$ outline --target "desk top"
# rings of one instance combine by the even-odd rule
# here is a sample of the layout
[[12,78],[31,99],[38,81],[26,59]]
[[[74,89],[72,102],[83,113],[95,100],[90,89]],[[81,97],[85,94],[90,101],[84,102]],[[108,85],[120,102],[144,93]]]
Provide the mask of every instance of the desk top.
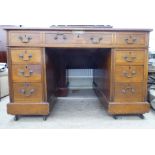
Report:
[[44,31],[59,30],[68,30],[72,31],[76,30],[75,31],[81,30],[85,31],[83,30],[94,31],[123,31],[121,32],[126,31],[127,33],[127,31],[131,32],[129,31],[136,32],[149,32],[153,30],[153,29],[132,28],[113,28],[112,26],[108,25],[53,25],[49,28],[37,27],[15,27],[9,28],[7,27],[3,29],[8,30],[31,30],[36,31],[34,30]]

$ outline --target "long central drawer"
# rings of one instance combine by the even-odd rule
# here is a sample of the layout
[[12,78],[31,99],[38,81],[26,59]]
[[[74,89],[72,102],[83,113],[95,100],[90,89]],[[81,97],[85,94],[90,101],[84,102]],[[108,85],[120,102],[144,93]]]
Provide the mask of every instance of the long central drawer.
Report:
[[111,32],[93,32],[77,31],[68,32],[66,31],[62,32],[58,31],[59,32],[49,32],[45,33],[45,44],[50,44],[50,45],[54,44],[58,45],[59,44],[79,44],[84,45],[82,44],[99,45],[104,45],[104,46],[108,45],[112,45],[113,41],[113,36]]

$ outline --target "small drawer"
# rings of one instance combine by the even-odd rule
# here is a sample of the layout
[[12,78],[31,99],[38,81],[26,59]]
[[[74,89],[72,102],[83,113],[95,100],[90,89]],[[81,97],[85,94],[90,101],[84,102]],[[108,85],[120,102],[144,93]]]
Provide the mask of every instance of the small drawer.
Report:
[[116,64],[144,64],[145,56],[145,50],[118,50],[116,51],[115,52],[115,60]]
[[14,102],[42,102],[43,100],[43,93],[42,84],[40,83],[14,83],[13,85],[13,89],[14,91],[13,92]]
[[144,88],[142,83],[117,83],[115,84],[115,88],[114,101],[117,102],[140,102],[144,101],[144,99],[143,88]]
[[28,49],[24,48],[22,49],[12,49],[10,50],[11,56],[12,65],[13,64],[25,64],[29,63],[32,64],[41,63],[42,53],[41,49]]
[[116,44],[120,46],[129,47],[138,47],[136,46],[141,47],[145,47],[147,44],[146,37],[145,33],[139,33],[141,32],[137,33],[139,32],[132,33],[128,32],[129,33],[125,32],[120,32],[116,33]]
[[41,80],[41,76],[42,74],[41,69],[41,65],[12,65],[12,77],[13,81],[18,82],[38,82],[36,81],[40,82]]
[[34,46],[38,46],[42,44],[43,43],[42,34],[39,32],[31,31],[33,32],[29,31],[11,31],[9,34],[9,45],[12,46],[31,46],[29,45]]
[[99,32],[93,32],[95,33],[91,32],[90,33],[88,32],[84,34],[83,35],[84,39],[86,44],[101,45],[100,44],[102,45],[103,44],[104,46],[108,45],[112,45],[113,42],[112,37],[112,33],[108,32],[103,32],[105,33],[101,32],[103,33]]
[[142,66],[122,66],[116,65],[115,72],[115,82],[142,82],[144,79],[144,67]]
[[73,33],[69,32],[64,32],[58,31],[60,32],[46,32],[45,35],[45,44],[68,44],[66,43],[70,44],[74,42],[74,37]]

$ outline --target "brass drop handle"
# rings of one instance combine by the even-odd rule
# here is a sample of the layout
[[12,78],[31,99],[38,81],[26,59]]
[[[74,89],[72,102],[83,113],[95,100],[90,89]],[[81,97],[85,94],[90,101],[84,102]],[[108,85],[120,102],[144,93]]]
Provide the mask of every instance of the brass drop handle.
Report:
[[137,40],[138,39],[132,36],[128,36],[130,37],[124,39],[127,44],[134,44]]
[[25,77],[29,77],[33,74],[33,70],[31,70],[27,67],[29,66],[26,66],[25,69],[23,69],[19,70],[20,75],[24,76]]
[[32,54],[28,54],[26,50],[24,53],[20,53],[19,56],[19,58],[23,59],[23,61],[28,61],[32,58]]
[[130,73],[126,71],[123,72],[123,75],[128,78],[132,78],[136,75],[136,71],[132,70],[134,71],[131,71]]
[[31,36],[25,35],[23,36],[19,36],[19,40],[23,43],[29,43],[32,38]]
[[136,56],[127,56],[127,55],[123,57],[125,61],[129,62],[133,62],[136,58]]
[[93,44],[97,44],[101,42],[100,41],[104,38],[101,37],[97,38],[91,37],[90,39]]
[[24,70],[19,70],[19,73],[22,75],[24,75]]
[[53,38],[56,40],[59,38],[60,35],[65,41],[67,39],[66,35],[62,33],[57,33],[59,34],[55,34],[57,35]]
[[24,55],[25,54],[21,53],[19,54],[19,58],[22,58],[23,60]]
[[125,93],[132,92],[130,93],[135,93],[135,89],[134,88],[129,86],[130,87],[127,87],[123,89],[122,88],[122,93],[127,94]]
[[27,97],[32,95],[35,91],[34,89],[29,90],[25,89],[21,89],[20,92],[22,94],[25,96],[27,96]]

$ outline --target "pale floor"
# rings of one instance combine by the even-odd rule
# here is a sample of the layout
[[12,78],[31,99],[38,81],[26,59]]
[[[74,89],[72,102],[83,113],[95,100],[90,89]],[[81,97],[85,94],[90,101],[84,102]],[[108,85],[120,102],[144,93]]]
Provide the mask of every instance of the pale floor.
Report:
[[155,128],[155,112],[151,110],[150,112],[144,115],[145,119],[143,120],[136,116],[121,116],[116,120],[115,120],[110,116],[107,114],[102,105],[95,96],[91,90],[86,92],[87,91],[83,91],[73,90],[75,91],[70,91],[69,96],[71,97],[63,98],[59,98],[48,118],[45,122],[42,118],[41,116],[33,116],[21,117],[18,121],[14,121],[14,117],[12,115],[8,115],[6,111],[6,105],[9,101],[9,97],[7,97],[3,98],[0,102],[0,128],[6,128],[10,129],[15,128],[23,128],[21,129],[29,128],[33,128],[37,129],[42,128],[65,129],[99,129],[103,128],[114,129],[126,128],[124,129],[135,128],[139,129],[148,128]]

